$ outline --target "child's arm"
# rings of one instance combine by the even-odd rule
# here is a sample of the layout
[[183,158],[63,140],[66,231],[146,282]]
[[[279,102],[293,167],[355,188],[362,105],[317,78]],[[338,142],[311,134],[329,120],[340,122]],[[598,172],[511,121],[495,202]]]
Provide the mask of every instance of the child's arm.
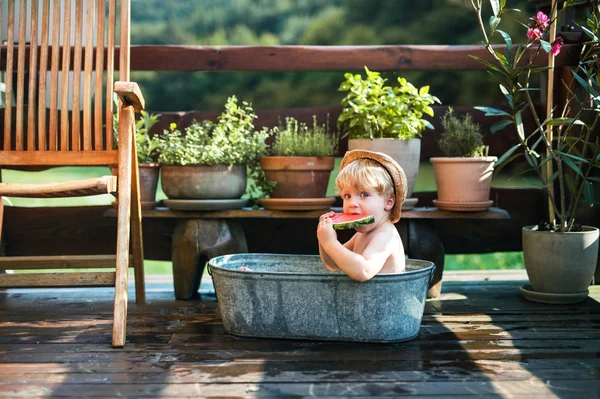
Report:
[[345,247],[335,239],[331,239],[331,233],[335,234],[331,221],[326,222],[318,227],[320,247],[336,265],[340,269],[346,273],[351,278],[360,282],[367,281],[377,274],[383,267],[386,261],[393,251],[393,246],[388,234],[384,231],[376,233],[369,241],[362,254],[358,254]]
[[[325,268],[331,271],[336,271],[340,269],[327,253],[326,253],[321,244],[320,239],[319,242],[319,254],[322,262]],[[319,230],[322,226],[322,222],[327,219],[330,219],[334,212],[329,212],[324,214],[320,217],[319,223],[317,231],[317,237],[319,238]],[[342,245],[352,251],[354,240],[354,236],[344,244]],[[337,235],[334,231],[336,241],[337,239]]]
[[[326,269],[333,271],[341,270],[325,251],[319,241],[319,252],[322,262]],[[352,236],[350,240],[343,244],[343,246],[351,251],[353,247],[355,236]]]

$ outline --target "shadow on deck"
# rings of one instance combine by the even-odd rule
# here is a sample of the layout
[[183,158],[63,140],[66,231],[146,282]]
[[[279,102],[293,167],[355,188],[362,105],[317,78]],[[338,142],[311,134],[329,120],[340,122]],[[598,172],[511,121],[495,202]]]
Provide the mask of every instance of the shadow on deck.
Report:
[[0,291],[0,397],[80,396],[125,397],[290,396],[402,396],[437,397],[443,395],[480,398],[525,397],[596,398],[600,393],[600,286],[590,286],[590,295],[584,302],[573,305],[545,305],[525,301],[518,292],[523,282],[518,274],[505,281],[492,273],[489,281],[445,281],[441,298],[427,302],[420,334],[414,341],[395,344],[369,344],[246,338],[233,336],[224,332],[214,296],[207,294],[210,285],[204,285],[202,301],[173,301],[173,291],[168,282],[148,278],[148,303],[142,307],[130,302],[127,344],[124,349],[111,349],[112,289],[28,290]]

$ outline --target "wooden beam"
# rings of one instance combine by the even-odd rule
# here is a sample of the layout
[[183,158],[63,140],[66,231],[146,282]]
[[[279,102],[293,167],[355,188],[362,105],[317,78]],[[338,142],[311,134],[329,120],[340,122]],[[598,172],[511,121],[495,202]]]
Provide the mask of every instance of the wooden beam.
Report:
[[0,275],[0,287],[5,288],[34,288],[63,287],[67,288],[76,287],[114,287],[115,279],[115,272],[73,272],[71,273],[33,273],[11,274],[4,274]]

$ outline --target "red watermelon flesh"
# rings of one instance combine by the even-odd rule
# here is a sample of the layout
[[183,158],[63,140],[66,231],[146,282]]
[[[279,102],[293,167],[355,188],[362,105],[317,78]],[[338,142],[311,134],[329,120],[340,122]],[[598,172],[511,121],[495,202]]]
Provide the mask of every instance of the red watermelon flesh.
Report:
[[358,227],[373,223],[374,223],[374,216],[370,215],[364,215],[344,213],[337,213],[332,216],[333,224],[333,228],[336,230],[354,229]]

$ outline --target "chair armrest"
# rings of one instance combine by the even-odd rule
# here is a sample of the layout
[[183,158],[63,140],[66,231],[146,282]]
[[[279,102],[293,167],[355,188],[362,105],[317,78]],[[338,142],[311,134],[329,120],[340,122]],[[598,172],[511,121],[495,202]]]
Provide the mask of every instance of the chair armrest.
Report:
[[119,97],[123,104],[129,105],[133,106],[136,112],[139,112],[145,108],[145,101],[139,87],[137,83],[133,82],[129,82],[117,81],[114,85],[114,91]]

